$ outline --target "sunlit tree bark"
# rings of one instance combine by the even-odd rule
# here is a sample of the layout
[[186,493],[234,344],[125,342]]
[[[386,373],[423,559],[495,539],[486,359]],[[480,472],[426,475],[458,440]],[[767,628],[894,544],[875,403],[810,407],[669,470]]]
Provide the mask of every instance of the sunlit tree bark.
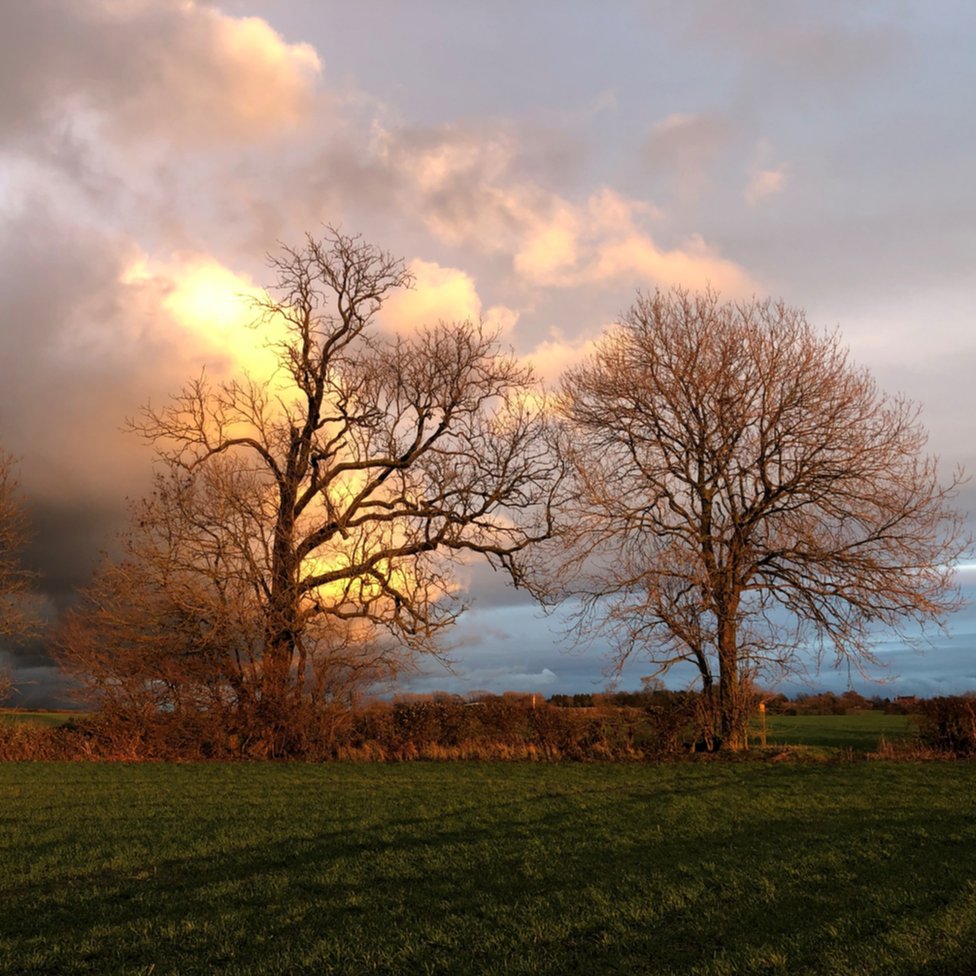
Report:
[[677,291],[639,298],[619,325],[604,336],[591,357],[564,377],[559,400],[575,479],[558,550],[544,553],[543,588],[550,600],[577,598],[582,633],[611,635],[619,665],[634,654],[644,655],[662,671],[686,661],[697,669],[706,695],[714,698],[717,738],[731,749],[744,746],[749,687],[755,676],[796,666],[808,648],[859,669],[874,663],[872,636],[878,626],[898,630],[942,619],[958,605],[952,569],[966,543],[951,500],[960,475],[945,486],[939,482],[936,460],[925,455],[926,435],[913,402],[880,393],[868,372],[852,364],[837,335],[816,332],[798,310],[773,302],[721,303],[715,294]]

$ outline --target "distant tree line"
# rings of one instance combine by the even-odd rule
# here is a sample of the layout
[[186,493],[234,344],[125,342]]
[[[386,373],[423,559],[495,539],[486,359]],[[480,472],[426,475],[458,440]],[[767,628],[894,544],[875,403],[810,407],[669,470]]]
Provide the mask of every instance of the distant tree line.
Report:
[[[473,699],[445,693],[409,696],[316,713],[318,722],[305,724],[294,757],[316,761],[504,760],[508,761],[633,762],[685,760],[708,752],[709,719],[706,695],[690,691],[657,691],[543,698],[526,694],[480,695]],[[266,742],[230,731],[204,712],[191,715],[159,715],[154,722],[120,721],[118,715],[96,714],[58,727],[24,724],[0,724],[0,760],[47,759],[90,760],[245,760],[267,757]],[[969,757],[976,754],[976,695],[913,700],[910,713],[916,730],[895,745],[879,743],[879,758]],[[810,695],[804,701],[817,710],[795,713],[788,700],[781,700],[782,714],[836,714],[823,709],[844,696]],[[753,721],[749,743],[757,757],[792,755],[789,747],[771,746],[762,751],[758,725]],[[883,699],[861,700],[874,709],[889,709]]]
[[[785,694],[753,689],[750,695],[750,703],[753,710],[762,702],[768,714],[797,715],[842,715],[870,711],[878,711],[888,714],[913,714],[920,699],[916,696],[901,696],[891,697],[873,696],[869,698],[853,690],[848,690],[838,695],[832,692],[800,693],[791,698]],[[666,702],[674,696],[684,694],[663,689],[643,690],[562,694],[551,695],[547,700],[550,704],[563,708],[628,707],[639,708]]]

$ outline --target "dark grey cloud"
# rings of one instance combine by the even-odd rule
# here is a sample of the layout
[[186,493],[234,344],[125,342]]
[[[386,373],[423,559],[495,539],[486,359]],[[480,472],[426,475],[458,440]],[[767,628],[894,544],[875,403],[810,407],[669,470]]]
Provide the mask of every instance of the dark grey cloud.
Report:
[[[420,662],[420,673],[409,678],[406,686],[417,693],[439,690],[460,694],[477,689],[498,693],[507,690],[553,694],[604,690],[611,683],[622,689],[639,689],[641,677],[653,671],[639,656],[628,663],[620,675],[612,674],[609,647],[598,642],[577,647],[566,607],[548,617],[529,604],[500,609],[475,607],[458,623],[450,649],[451,668],[434,661]],[[766,684],[792,695],[820,690],[842,692],[852,686],[865,696],[930,695],[959,694],[976,690],[976,570],[969,569],[958,576],[967,605],[949,621],[947,634],[933,628],[913,646],[878,635],[876,651],[880,664],[865,675],[836,666],[829,657],[818,670],[813,652],[800,662],[806,666],[806,675],[770,679]],[[664,677],[671,688],[695,687],[693,671],[676,669]]]
[[0,666],[10,669],[14,676],[14,691],[6,705],[26,708],[78,709],[80,701],[73,693],[73,681],[60,672],[52,662],[44,645],[37,645],[36,650],[18,648],[10,649],[0,648]]

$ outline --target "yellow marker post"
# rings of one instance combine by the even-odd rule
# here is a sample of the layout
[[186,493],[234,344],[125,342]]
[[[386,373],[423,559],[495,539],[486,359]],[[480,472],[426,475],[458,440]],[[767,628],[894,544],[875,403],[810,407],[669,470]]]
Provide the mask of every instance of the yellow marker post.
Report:
[[767,745],[766,732],[766,707],[764,702],[760,702],[758,707],[760,718],[760,731],[761,747],[765,749]]

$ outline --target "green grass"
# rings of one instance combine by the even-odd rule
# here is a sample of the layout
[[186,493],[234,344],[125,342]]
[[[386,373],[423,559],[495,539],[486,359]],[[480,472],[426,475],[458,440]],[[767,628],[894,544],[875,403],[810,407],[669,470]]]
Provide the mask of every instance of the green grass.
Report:
[[653,766],[488,764],[306,765],[5,764],[0,772],[0,974],[288,974],[318,973],[735,974],[970,974],[976,971],[976,764],[806,764],[713,762]]
[[[767,742],[769,746],[804,746],[865,752],[876,751],[881,737],[890,743],[914,736],[916,729],[910,717],[901,715],[890,715],[873,711],[853,715],[803,716],[767,715]],[[754,721],[751,743],[758,743],[758,723]]]
[[38,711],[0,708],[0,724],[33,724],[49,726],[59,726],[84,716],[85,713],[76,711]]

